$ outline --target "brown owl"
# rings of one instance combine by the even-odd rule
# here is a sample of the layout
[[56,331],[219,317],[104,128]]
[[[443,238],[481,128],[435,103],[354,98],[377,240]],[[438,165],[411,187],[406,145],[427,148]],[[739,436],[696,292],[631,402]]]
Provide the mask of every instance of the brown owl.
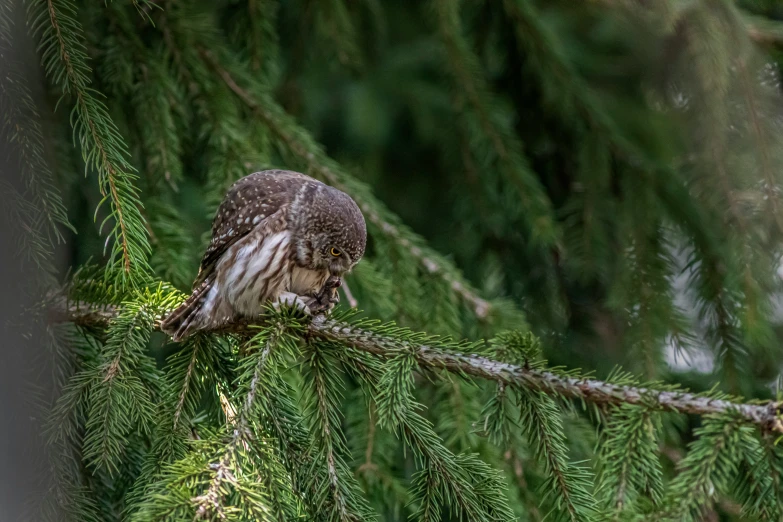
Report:
[[363,256],[366,244],[366,225],[362,214],[356,203],[345,193],[300,173],[280,170],[269,170],[248,175],[231,186],[219,208],[213,222],[211,242],[203,257],[191,296],[162,322],[161,329],[178,341],[200,330],[207,330],[238,319],[257,317],[266,303],[284,303],[297,306],[309,313],[330,309],[337,300],[336,288],[340,286],[342,275],[352,269]]

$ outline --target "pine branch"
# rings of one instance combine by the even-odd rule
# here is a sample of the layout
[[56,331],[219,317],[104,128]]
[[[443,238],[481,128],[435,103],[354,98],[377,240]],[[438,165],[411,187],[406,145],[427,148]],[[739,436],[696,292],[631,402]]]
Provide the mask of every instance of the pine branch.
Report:
[[[731,61],[721,57],[735,55],[737,46],[722,39],[728,29],[723,19],[734,11],[728,3],[716,2],[718,14],[699,2],[676,14],[679,30],[692,48],[693,62],[686,67],[699,68],[695,80],[699,90],[690,97],[690,106],[699,103],[700,110],[688,115],[689,120],[700,119],[691,125],[701,134],[710,135],[701,165],[707,164],[699,181],[686,188],[681,172],[675,171],[672,160],[657,160],[631,138],[603,108],[602,96],[578,72],[560,36],[544,22],[544,18],[532,4],[519,0],[503,0],[504,10],[513,22],[518,44],[528,57],[543,87],[549,105],[565,122],[577,118],[583,121],[589,132],[604,139],[612,154],[640,173],[634,183],[641,183],[624,196],[631,216],[651,205],[632,203],[637,194],[654,194],[665,207],[665,212],[693,242],[700,262],[693,262],[695,277],[711,283],[702,287],[708,291],[697,303],[701,314],[713,320],[711,344],[720,347],[720,360],[726,374],[724,381],[731,387],[738,383],[747,344],[739,333],[738,320],[747,319],[754,338],[763,340],[769,333],[760,284],[762,272],[755,261],[764,254],[764,248],[753,248],[748,238],[758,239],[758,235],[741,208],[732,173],[738,169],[728,163],[727,149],[738,140],[728,134],[729,122],[750,119],[749,133],[764,139],[764,130],[757,119],[751,117],[760,100],[751,97],[744,102],[751,116],[740,118],[727,115],[727,93],[735,75]],[[687,193],[684,189],[708,202],[721,195],[727,201],[714,201],[717,215],[729,210],[732,225],[739,227],[738,240],[732,237],[732,227],[727,227],[727,236],[737,242],[727,246],[707,236],[709,221],[703,209],[694,210],[692,199],[686,204],[678,193]],[[736,264],[736,270],[742,273],[737,282],[744,294],[740,301],[724,290],[733,283],[722,271],[707,270],[733,261],[724,255],[729,250],[742,252],[742,260]],[[766,156],[772,148],[766,143],[756,140],[761,151],[760,171],[767,174],[767,189],[773,191]],[[671,308],[644,316],[663,318],[666,327],[678,321],[678,311]],[[647,306],[626,298],[620,305],[627,309]],[[710,28],[691,35],[698,22]],[[642,223],[649,223],[648,216],[641,214]],[[635,277],[650,272],[635,270]],[[775,204],[768,195],[766,205]],[[658,281],[664,273],[658,270]],[[688,69],[687,78],[693,73]]]
[[316,33],[320,39],[319,47],[334,55],[343,66],[355,69],[361,68],[364,60],[362,54],[363,50],[358,38],[359,32],[353,18],[349,7],[344,0],[328,0],[314,4],[308,11],[312,12],[312,24]]
[[237,480],[233,476],[232,463],[236,458],[236,454],[252,440],[250,429],[251,417],[257,398],[261,394],[258,386],[262,373],[267,370],[266,365],[271,352],[277,347],[277,335],[271,334],[257,360],[253,375],[248,387],[243,406],[240,411],[238,421],[234,427],[232,437],[226,446],[222,458],[216,463],[210,464],[210,469],[214,471],[214,477],[207,491],[203,494],[193,499],[197,506],[196,518],[206,518],[216,514],[219,519],[225,519],[223,503],[226,488],[223,483],[233,483]]
[[[394,519],[402,519],[403,511],[411,502],[410,494],[403,477],[397,471],[399,440],[395,433],[379,428],[376,402],[368,396],[367,390],[357,386],[348,400],[348,404],[360,404],[367,403],[367,408],[348,408],[346,412],[346,432],[350,434],[349,441],[351,454],[355,456],[351,466],[365,493],[372,505],[384,507],[377,509],[382,513],[394,512]],[[370,357],[362,351],[361,355]]]
[[752,437],[752,430],[747,426],[742,426],[742,420],[730,411],[720,415],[709,415],[702,426],[694,432],[697,437],[690,445],[688,454],[678,465],[679,474],[669,486],[665,503],[666,508],[662,510],[660,519],[673,521],[690,520],[702,520],[705,510],[709,509],[717,496],[726,493],[742,459],[742,454],[748,445],[746,439]]
[[156,275],[181,288],[187,287],[192,281],[193,275],[186,267],[195,265],[194,243],[170,191],[166,190],[164,183],[177,193],[184,178],[184,168],[182,160],[183,141],[179,134],[187,114],[184,90],[175,80],[166,63],[166,54],[161,48],[151,53],[140,36],[122,4],[114,4],[106,11],[110,16],[114,47],[120,49],[117,56],[107,56],[104,62],[106,68],[116,67],[118,63],[129,62],[127,75],[105,73],[108,78],[128,76],[127,81],[123,82],[116,98],[130,99],[134,112],[149,115],[138,120],[136,125],[145,166],[142,187],[147,197],[145,201],[145,215],[149,217],[150,238],[153,248],[150,264]]
[[0,180],[0,207],[5,222],[15,224],[13,231],[13,239],[19,253],[27,261],[34,263],[39,270],[36,282],[45,291],[57,282],[55,275],[56,271],[52,263],[53,245],[42,226],[40,218],[41,208],[30,201],[14,187],[4,180]]
[[663,482],[661,466],[657,457],[658,443],[656,435],[660,422],[644,410],[624,405],[611,413],[601,446],[601,462],[600,478],[598,490],[602,499],[615,516],[619,516],[635,504],[639,495],[646,495],[657,505],[662,497]]
[[[48,222],[48,230],[43,231],[58,242],[65,241],[57,226],[61,225],[75,232],[73,225],[69,222],[66,209],[45,158],[43,136],[39,115],[34,101],[23,77],[15,72],[12,64],[8,71],[0,77],[0,101],[2,108],[2,134],[6,135],[8,141],[15,144],[21,157],[20,166],[24,174],[24,179],[27,189],[34,194],[36,207],[42,212],[40,218]],[[12,42],[4,40],[0,30],[0,53],[3,53],[5,47],[11,48]],[[1,11],[0,16],[10,16]]]
[[223,368],[226,364],[225,343],[211,343],[200,335],[180,345],[181,350],[169,357],[160,403],[164,405],[157,412],[150,451],[138,477],[125,497],[127,513],[133,513],[142,505],[152,481],[158,477],[165,466],[185,456],[192,420],[206,391],[218,387],[218,382],[225,373]]
[[[442,499],[451,499],[451,503],[467,520],[494,522],[514,519],[496,473],[472,454],[454,454],[445,444],[435,431],[433,424],[419,413],[424,407],[413,398],[415,359],[408,347],[403,347],[383,364],[379,364],[380,360],[365,353],[355,356],[356,351],[348,350],[354,362],[362,365],[371,384],[378,407],[379,425],[399,432],[406,445],[412,448],[415,461],[422,467],[414,478],[410,496],[419,506],[416,516],[421,520],[438,519],[435,515],[444,505]],[[431,480],[433,473],[439,478],[435,481]]]
[[[245,107],[223,83],[216,78],[200,50],[202,46],[211,49],[225,49],[223,36],[211,26],[211,17],[192,6],[172,2],[167,6],[165,16],[160,17],[159,23],[167,50],[170,54],[179,83],[189,86],[187,100],[194,108],[194,123],[198,125],[198,139],[203,145],[207,162],[206,202],[209,215],[213,215],[225,194],[227,187],[245,175],[270,164],[270,148],[264,136],[267,132],[257,119],[248,121],[243,118]],[[183,19],[196,20],[196,23],[183,23]],[[252,81],[259,84],[259,79],[253,76]]]
[[548,500],[563,511],[558,518],[575,522],[590,520],[595,512],[595,503],[589,491],[592,480],[589,471],[585,468],[568,462],[568,450],[565,444],[565,438],[559,409],[553,399],[540,391],[524,390],[521,394],[521,425],[526,432],[526,436],[541,461],[548,477],[543,488],[546,497],[555,497]]
[[544,22],[545,18],[532,3],[521,0],[503,0],[504,11],[512,22],[518,46],[529,58],[533,70],[537,75],[542,86],[548,107],[565,121],[569,121],[575,116],[586,124],[591,134],[604,138],[615,155],[645,171],[656,173],[659,183],[670,183],[675,186],[680,183],[680,174],[674,172],[667,166],[661,166],[650,159],[643,149],[636,145],[606,112],[602,98],[578,71],[567,51],[567,47],[560,36]]
[[783,463],[781,449],[770,436],[764,436],[760,442],[751,437],[745,440],[746,446],[743,457],[744,457],[746,472],[738,475],[735,486],[736,494],[735,498],[743,503],[742,512],[745,518],[766,521],[780,521],[783,517],[783,504],[781,497],[780,468]]
[[0,54],[3,58],[4,67],[0,77],[0,136],[9,146],[9,159],[16,160],[8,166],[19,170],[19,179],[24,183],[24,190],[19,191],[4,179],[0,184],[0,198],[9,223],[14,223],[20,252],[41,270],[36,282],[43,288],[56,283],[56,272],[52,257],[54,244],[64,242],[60,226],[76,231],[68,219],[67,212],[47,160],[40,112],[30,90],[21,57],[17,56],[18,43],[14,33],[14,10],[22,4],[10,0],[0,5]]
[[508,118],[509,109],[502,106],[491,91],[477,57],[472,51],[463,34],[460,19],[459,2],[452,0],[435,0],[434,5],[438,28],[446,48],[448,65],[455,82],[454,88],[466,102],[460,103],[459,112],[466,128],[474,158],[485,158],[488,154],[494,158],[493,164],[507,178],[507,182],[515,189],[532,238],[546,246],[557,245],[559,232],[554,219],[552,204],[536,174],[530,167],[524,154],[522,145]]
[[[221,400],[231,432],[213,432],[203,425],[198,429],[204,440],[197,436],[177,462],[170,462],[170,456],[152,456],[169,460],[157,463],[160,471],[145,470],[146,476],[141,476],[131,520],[182,520],[184,512],[189,519],[229,520],[242,512],[244,520],[277,521],[294,519],[298,509],[289,474],[296,470],[285,470],[275,443],[266,434],[263,424],[271,409],[275,408],[271,395],[277,391],[274,382],[278,377],[279,365],[289,347],[284,324],[277,323],[248,341],[248,335],[244,335],[243,356],[236,393],[229,391]],[[181,366],[186,374],[179,377],[190,380],[187,374],[198,371],[195,367],[200,365],[193,356]],[[166,413],[169,418],[160,422],[170,425],[172,404],[168,404]],[[177,401],[176,396],[169,396],[167,402]],[[192,393],[185,403],[195,400]],[[170,495],[172,490],[179,491],[180,495]],[[168,494],[159,496],[163,490]]]
[[[767,342],[765,338],[771,338],[764,286],[772,284],[770,275],[761,266],[767,262],[768,249],[764,247],[766,233],[748,210],[743,193],[754,181],[737,175],[736,157],[746,148],[751,147],[761,152],[750,164],[744,163],[742,169],[758,171],[760,179],[764,177],[765,147],[757,138],[771,138],[760,129],[756,133],[753,113],[757,104],[750,91],[753,82],[745,81],[741,42],[735,39],[725,40],[720,35],[737,25],[731,4],[723,2],[693,4],[678,19],[679,36],[684,40],[680,66],[672,65],[673,69],[684,71],[676,79],[684,84],[683,92],[689,99],[685,112],[693,139],[692,147],[698,159],[692,170],[691,190],[726,215],[725,246],[717,252],[698,252],[699,262],[693,265],[693,280],[701,291],[696,305],[701,316],[707,318],[712,344],[718,352],[725,383],[733,390],[743,389],[742,378],[747,372],[746,360],[753,347]],[[748,128],[737,132],[731,129],[735,121],[747,122]],[[754,143],[745,145],[742,139],[746,134]],[[777,191],[768,179],[768,190]],[[731,257],[724,255],[729,250],[736,253]]]
[[119,461],[128,444],[128,437],[131,432],[137,430],[147,433],[151,432],[154,419],[154,404],[159,376],[153,360],[144,351],[161,310],[169,309],[175,304],[170,293],[161,285],[151,291],[140,293],[124,305],[120,314],[110,322],[106,343],[102,348],[98,364],[83,371],[91,382],[86,404],[87,417],[85,426],[84,453],[85,460],[99,468],[104,467],[111,472],[119,471]]
[[234,39],[243,42],[245,50],[249,55],[250,67],[255,72],[260,70],[262,78],[271,85],[276,83],[279,77],[280,64],[279,59],[280,51],[279,38],[276,28],[279,6],[275,0],[249,0],[245,9],[240,11],[233,35]]
[[[486,423],[490,436],[506,443],[506,447],[513,450],[520,443],[510,444],[514,435],[510,430],[510,426],[519,425],[529,446],[545,473],[545,480],[541,490],[543,497],[541,502],[553,508],[552,514],[559,520],[581,521],[593,519],[597,505],[592,493],[592,476],[588,469],[576,463],[572,463],[566,440],[561,409],[554,399],[543,392],[520,387],[512,387],[500,382],[495,396],[485,407]],[[540,341],[530,333],[505,332],[491,341],[492,356],[500,360],[512,363],[519,362],[527,369],[535,371],[545,369],[545,364],[540,355]],[[506,410],[515,398],[513,406],[518,412],[518,417],[510,418]]]
[[306,370],[309,376],[306,395],[309,403],[309,419],[311,426],[310,430],[314,436],[310,453],[316,457],[314,464],[326,469],[327,476],[325,481],[316,474],[312,475],[310,480],[311,486],[315,491],[314,503],[319,506],[318,511],[330,521],[355,522],[362,520],[376,520],[377,516],[371,511],[365,500],[359,493],[358,484],[350,472],[343,455],[347,453],[347,443],[341,427],[342,422],[340,408],[340,390],[343,386],[340,376],[335,369],[337,365],[330,353],[334,347],[330,343],[316,342],[309,343],[305,354]]
[[149,270],[147,260],[150,250],[144,219],[140,210],[141,205],[138,188],[133,184],[137,177],[128,160],[129,154],[125,143],[106,106],[99,98],[99,93],[91,88],[90,69],[81,25],[77,19],[76,5],[70,0],[38,0],[29,4],[35,33],[40,34],[42,58],[47,74],[55,84],[60,85],[64,95],[73,95],[76,101],[71,116],[74,134],[79,140],[87,167],[95,168],[99,176],[99,185],[103,201],[110,201],[110,216],[117,222],[109,234],[115,241],[111,251],[111,264],[118,261],[124,270],[116,272],[120,282],[133,281],[130,272],[143,274]]
[[[363,323],[358,326],[317,316],[308,326],[307,333],[315,337],[340,343],[358,350],[389,358],[399,352],[401,343],[408,343],[419,367],[428,370],[445,370],[456,374],[476,377],[599,405],[638,405],[654,411],[671,411],[685,414],[704,415],[734,412],[745,422],[773,432],[783,433],[783,422],[779,411],[783,403],[776,401],[761,403],[743,403],[726,396],[717,397],[675,389],[659,389],[620,384],[546,370],[536,370],[528,367],[502,362],[485,357],[452,352],[426,344],[418,344],[383,334],[383,330],[394,332],[403,330],[392,326],[377,328],[381,333],[371,331]],[[119,312],[113,307],[96,308],[88,303],[72,303],[66,307],[56,307],[50,310],[50,319],[55,322],[70,322],[98,327],[104,326]],[[251,325],[237,322],[215,332],[246,333],[254,331]]]

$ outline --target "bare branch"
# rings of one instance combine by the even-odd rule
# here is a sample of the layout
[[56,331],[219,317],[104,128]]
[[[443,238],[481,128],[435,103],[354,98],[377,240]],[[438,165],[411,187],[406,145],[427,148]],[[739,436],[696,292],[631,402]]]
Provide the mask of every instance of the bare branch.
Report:
[[[447,371],[540,391],[552,395],[582,400],[599,405],[616,405],[627,404],[638,405],[649,409],[699,415],[717,414],[734,411],[746,421],[768,431],[783,433],[782,401],[772,401],[762,404],[736,402],[725,399],[718,399],[685,391],[660,390],[616,384],[594,379],[560,375],[553,372],[533,369],[494,360],[481,356],[446,352],[427,345],[410,346],[418,364],[423,369]],[[308,335],[337,342],[384,358],[400,351],[400,341],[321,316],[317,316],[309,323]],[[70,303],[67,308],[62,306],[63,302],[48,315],[53,322],[72,322],[83,325],[106,326],[111,318],[117,315],[117,310],[110,307],[92,308],[86,303]],[[214,333],[250,333],[261,324],[235,323],[220,328]]]

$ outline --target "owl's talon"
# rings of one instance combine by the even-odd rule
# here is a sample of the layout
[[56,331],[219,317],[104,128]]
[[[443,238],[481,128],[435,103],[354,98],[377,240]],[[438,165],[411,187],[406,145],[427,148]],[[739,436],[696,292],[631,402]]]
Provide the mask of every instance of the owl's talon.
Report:
[[307,306],[309,310],[313,315],[320,314],[327,312],[334,307],[334,303],[329,300],[325,300],[321,301],[316,297],[312,297],[307,300]]
[[342,278],[332,275],[326,281],[322,289],[316,295],[309,297],[306,301],[308,307],[313,314],[322,314],[327,312],[334,308],[335,304],[339,302],[339,295],[337,290],[342,284]]
[[312,311],[308,305],[306,298],[290,292],[284,292],[279,296],[277,301],[273,303],[273,308],[279,311],[281,306],[286,306],[295,308],[307,315],[312,315]]

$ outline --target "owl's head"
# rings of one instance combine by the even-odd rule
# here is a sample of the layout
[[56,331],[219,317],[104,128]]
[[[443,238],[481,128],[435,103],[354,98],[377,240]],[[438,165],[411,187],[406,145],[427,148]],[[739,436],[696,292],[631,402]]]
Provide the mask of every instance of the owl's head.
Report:
[[328,269],[333,275],[341,275],[350,270],[358,263],[364,254],[366,245],[366,226],[364,218],[358,206],[351,197],[339,190],[321,183],[313,183],[304,188],[296,197],[291,209],[296,262],[300,266],[315,270]]

